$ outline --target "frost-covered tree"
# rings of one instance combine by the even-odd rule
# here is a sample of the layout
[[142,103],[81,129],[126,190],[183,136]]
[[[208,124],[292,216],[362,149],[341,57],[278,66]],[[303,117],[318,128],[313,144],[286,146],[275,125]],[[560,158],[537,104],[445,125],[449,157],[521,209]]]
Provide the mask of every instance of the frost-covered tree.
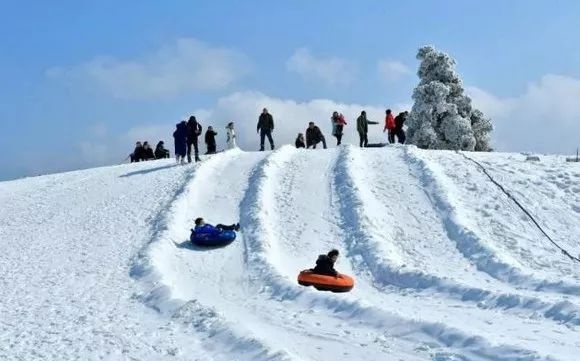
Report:
[[408,118],[408,136],[410,143],[426,149],[447,149],[477,151],[491,151],[490,144],[490,135],[493,128],[490,119],[485,117],[483,113],[471,106],[471,100],[465,93],[460,79],[455,69],[455,61],[445,53],[438,51],[433,46],[426,46],[419,49],[417,57],[421,62],[418,74],[420,81],[413,94],[414,104]]

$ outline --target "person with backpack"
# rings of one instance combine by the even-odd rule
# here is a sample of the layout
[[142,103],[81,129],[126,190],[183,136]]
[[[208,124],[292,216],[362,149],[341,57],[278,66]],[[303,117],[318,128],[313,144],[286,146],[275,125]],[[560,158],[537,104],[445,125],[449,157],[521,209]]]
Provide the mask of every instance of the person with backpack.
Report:
[[185,158],[187,150],[187,142],[188,128],[186,120],[176,124],[176,129],[173,134],[174,139],[176,162],[183,164],[185,163]]
[[154,155],[156,159],[169,158],[170,156],[170,151],[164,148],[164,143],[165,142],[161,141],[157,144]]
[[360,143],[359,147],[367,147],[368,143],[368,125],[371,124],[378,124],[378,122],[368,120],[367,118],[366,111],[363,110],[360,115],[357,119],[357,131],[359,135]]
[[332,116],[331,119],[332,124],[333,134],[337,139],[337,145],[338,147],[341,143],[343,132],[344,126],[348,124],[347,123],[343,115],[335,111]]
[[304,139],[304,137],[303,133],[298,133],[297,137],[295,141],[295,144],[296,148],[304,148],[306,147]]
[[218,133],[214,131],[212,126],[209,126],[205,134],[205,142],[207,147],[207,151],[206,154],[215,154],[217,150],[215,137]]
[[197,121],[195,116],[191,116],[187,123],[187,155],[188,163],[192,163],[191,152],[193,145],[194,151],[195,162],[200,161],[198,147],[198,136],[202,134],[202,127]]
[[314,122],[309,122],[309,126],[306,131],[306,147],[307,149],[311,147],[311,145],[313,149],[316,149],[316,145],[321,142],[323,143],[323,149],[327,149],[325,138],[321,131],[319,127],[314,124]]
[[397,138],[397,139],[400,144],[404,144],[406,139],[405,131],[403,129],[404,122],[405,122],[409,111],[405,111],[400,113],[394,119],[395,123],[394,134]]
[[137,141],[136,144],[134,151],[129,155],[131,163],[136,162],[138,162],[144,160],[144,149],[141,142]]
[[236,137],[234,127],[234,123],[230,121],[226,127],[227,143],[228,149],[233,149],[237,147],[236,141]]
[[395,136],[394,130],[395,128],[395,121],[391,111],[391,109],[387,109],[386,112],[385,122],[385,126],[383,132],[389,131],[388,132],[388,140],[391,144],[395,142],[394,136]]
[[272,133],[274,129],[274,121],[272,115],[268,112],[267,108],[264,108],[262,113],[259,117],[257,127],[257,131],[260,135],[260,151],[264,151],[264,146],[265,138],[267,137],[270,144],[271,150],[274,150],[274,142],[272,137]]

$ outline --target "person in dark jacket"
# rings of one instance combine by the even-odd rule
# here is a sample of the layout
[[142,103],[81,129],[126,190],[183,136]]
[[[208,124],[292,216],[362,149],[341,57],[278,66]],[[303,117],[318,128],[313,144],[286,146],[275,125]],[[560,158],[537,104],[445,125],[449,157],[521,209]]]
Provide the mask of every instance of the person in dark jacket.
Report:
[[334,265],[337,261],[339,254],[339,250],[334,249],[330,251],[325,255],[319,255],[319,256],[316,262],[316,266],[312,270],[312,272],[318,274],[331,276],[338,277],[338,272],[334,269]]
[[155,156],[153,150],[147,141],[146,140],[143,144],[143,156],[144,160],[154,160],[155,158]]
[[360,147],[367,147],[368,143],[368,125],[371,124],[378,124],[378,122],[368,120],[366,115],[366,111],[362,110],[361,114],[357,119],[357,131],[359,135],[360,143]]
[[154,154],[156,159],[169,158],[170,158],[170,151],[164,148],[164,143],[165,142],[161,141],[157,144]]
[[206,154],[215,154],[217,151],[216,141],[215,137],[218,133],[214,131],[212,126],[209,126],[205,134],[205,141],[207,148],[207,150]]
[[313,149],[316,149],[316,145],[321,142],[323,143],[323,149],[327,149],[325,138],[318,126],[315,125],[314,122],[310,122],[308,127],[306,131],[306,147],[308,148],[313,147]]
[[189,164],[192,161],[191,156],[192,145],[194,149],[195,162],[200,161],[198,147],[198,136],[202,134],[202,127],[197,121],[195,116],[191,116],[188,121],[187,126],[187,157]]
[[296,148],[303,148],[307,147],[305,145],[304,137],[303,133],[298,133],[297,137],[295,141],[295,144]]
[[136,144],[134,151],[130,155],[131,164],[133,162],[138,162],[144,160],[144,149],[141,143],[142,142],[137,141]]
[[188,128],[186,120],[176,124],[176,129],[173,134],[175,147],[175,151],[176,161],[184,165],[187,148],[187,138]]
[[215,226],[205,223],[203,218],[200,217],[195,220],[195,228],[191,232],[200,233],[216,233],[214,234],[220,233],[224,231],[239,231],[240,227],[239,223],[228,225],[218,224]]
[[399,113],[395,118],[394,121],[395,121],[394,136],[396,136],[400,144],[404,144],[406,139],[405,131],[403,129],[404,121],[405,123],[408,113],[407,111]]
[[268,113],[268,109],[264,108],[262,113],[259,117],[257,127],[257,131],[260,135],[260,151],[264,151],[264,145],[265,137],[267,137],[270,144],[271,149],[274,150],[274,142],[272,137],[272,133],[274,129],[274,121],[272,115]]

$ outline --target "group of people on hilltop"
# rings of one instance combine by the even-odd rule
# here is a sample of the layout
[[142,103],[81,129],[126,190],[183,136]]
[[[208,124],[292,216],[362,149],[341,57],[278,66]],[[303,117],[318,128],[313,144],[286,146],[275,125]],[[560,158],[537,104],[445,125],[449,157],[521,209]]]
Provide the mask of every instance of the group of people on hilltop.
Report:
[[[192,163],[192,149],[195,162],[200,161],[199,154],[199,137],[202,133],[203,129],[202,125],[198,122],[195,116],[190,116],[187,122],[182,121],[176,125],[176,129],[173,134],[175,149],[176,161],[184,164],[187,156],[187,163]],[[204,138],[207,149],[206,154],[215,154],[217,150],[216,136],[218,133],[214,130],[212,126],[208,126]],[[236,147],[236,139],[234,127],[234,123],[230,122],[226,127],[226,131],[228,148],[231,149]]]
[[[203,128],[194,115],[190,116],[188,120],[178,123],[173,134],[175,149],[175,154],[177,162],[185,163],[186,158],[188,163],[200,161],[199,154],[199,138],[202,134]],[[383,132],[388,132],[388,143],[394,143],[396,137],[399,143],[405,143],[406,138],[403,128],[408,112],[401,112],[395,117],[391,110],[387,108]],[[320,128],[313,122],[309,122],[306,132],[297,134],[295,142],[297,148],[309,148],[316,149],[317,145],[322,143],[323,149],[327,148],[326,138]],[[273,117],[265,107],[258,118],[257,131],[260,137],[260,151],[265,151],[265,141],[267,138],[271,150],[275,149],[273,137],[274,125]],[[138,142],[134,151],[130,156],[132,162],[154,159],[169,158],[169,151],[164,148],[164,143],[160,141],[154,152],[147,142]],[[364,109],[356,120],[356,130],[359,136],[359,147],[368,147],[369,125],[379,124],[378,122],[369,120]],[[345,127],[348,123],[343,115],[335,110],[331,116],[332,134],[337,139],[337,146],[341,145]],[[204,139],[207,149],[206,154],[215,154],[217,150],[216,139],[217,133],[212,126],[208,126]],[[237,148],[234,123],[230,122],[226,127],[227,149]]]
[[[386,112],[384,132],[388,132],[388,139],[389,143],[394,143],[396,136],[399,143],[403,144],[406,138],[403,126],[408,114],[407,110],[394,117],[391,110],[387,108]],[[324,149],[327,148],[325,136],[320,129],[314,122],[310,122],[306,132],[306,138],[303,133],[298,133],[295,143],[296,148],[311,148],[315,149],[317,144],[322,143]],[[368,126],[379,123],[375,121],[370,121],[367,117],[366,111],[363,110],[357,119],[356,128],[359,135],[359,147],[368,147]],[[335,111],[331,116],[332,134],[337,140],[337,146],[341,144],[344,131],[344,127],[348,125],[344,115]]]
[[150,146],[148,142],[146,141],[142,143],[138,141],[133,152],[129,156],[131,162],[136,162],[152,160],[156,159],[169,158],[170,154],[169,150],[164,148],[164,142],[160,141],[157,145],[154,152]]

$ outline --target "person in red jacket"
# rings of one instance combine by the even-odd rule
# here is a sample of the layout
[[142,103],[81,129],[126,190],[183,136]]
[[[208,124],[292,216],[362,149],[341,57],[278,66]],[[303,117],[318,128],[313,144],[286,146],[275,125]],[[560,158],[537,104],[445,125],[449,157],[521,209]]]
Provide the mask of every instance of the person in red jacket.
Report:
[[385,122],[385,126],[383,132],[387,131],[388,129],[388,140],[391,144],[395,142],[395,135],[394,131],[396,126],[394,117],[390,109],[387,109],[386,112]]
[[333,134],[337,139],[337,146],[341,145],[341,141],[342,139],[344,126],[348,124],[347,123],[343,115],[335,111],[332,116],[331,118],[332,124]]

